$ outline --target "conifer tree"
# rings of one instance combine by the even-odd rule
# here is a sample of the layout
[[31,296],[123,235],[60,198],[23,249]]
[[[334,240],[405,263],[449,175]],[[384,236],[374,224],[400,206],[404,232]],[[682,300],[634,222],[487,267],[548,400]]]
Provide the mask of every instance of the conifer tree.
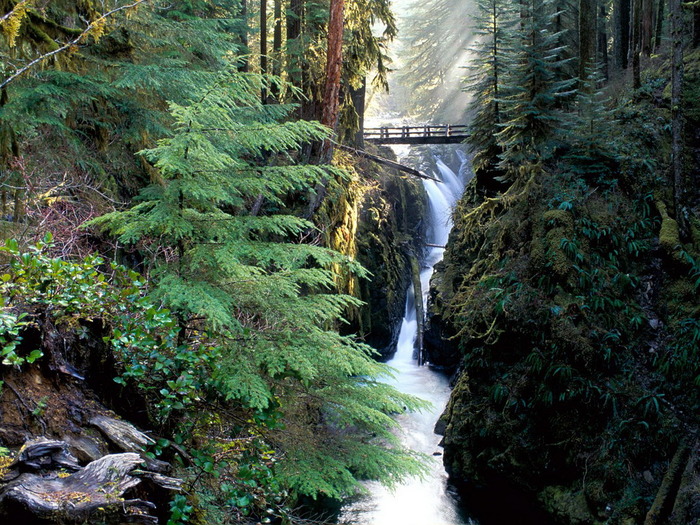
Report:
[[[412,454],[393,445],[391,413],[418,406],[416,401],[377,381],[388,369],[371,359],[371,349],[337,333],[336,327],[346,306],[358,304],[355,299],[335,293],[333,268],[341,266],[362,274],[362,269],[336,252],[299,241],[313,225],[293,215],[285,206],[286,193],[306,190],[327,176],[346,176],[329,166],[295,165],[291,160],[302,143],[326,138],[328,130],[317,123],[284,121],[293,107],[263,103],[258,97],[266,78],[233,70],[222,73],[216,82],[193,87],[190,104],[170,104],[175,124],[174,135],[142,153],[158,170],[161,180],[142,191],[140,202],[129,210],[109,214],[93,222],[118,236],[122,243],[153,247],[153,295],[180,316],[182,339],[194,341],[203,334],[217,345],[220,359],[210,382],[222,398],[251,410],[279,412],[287,431],[271,432],[267,439],[284,451],[284,460],[278,464],[277,476],[298,493],[339,497],[355,489],[359,477],[392,482],[420,469]],[[268,205],[255,215],[250,211],[261,194]]]
[[563,129],[566,120],[562,109],[564,102],[575,94],[574,86],[576,79],[561,78],[559,72],[568,60],[560,58],[562,49],[558,44],[560,35],[552,30],[552,22],[557,13],[549,0],[525,0],[520,6],[521,10],[519,34],[508,59],[508,74],[504,83],[502,109],[504,117],[501,131],[496,135],[503,151],[500,164],[503,169],[511,172],[511,178],[521,165],[547,159],[554,149],[556,131]]
[[495,136],[503,119],[501,107],[502,102],[501,98],[509,48],[512,44],[516,13],[512,8],[510,3],[499,0],[480,0],[477,4],[479,11],[476,21],[476,30],[479,40],[472,49],[475,55],[466,86],[472,97],[470,108],[472,115],[470,125],[470,144],[475,153],[473,164],[475,170],[488,170],[493,167],[501,151]]

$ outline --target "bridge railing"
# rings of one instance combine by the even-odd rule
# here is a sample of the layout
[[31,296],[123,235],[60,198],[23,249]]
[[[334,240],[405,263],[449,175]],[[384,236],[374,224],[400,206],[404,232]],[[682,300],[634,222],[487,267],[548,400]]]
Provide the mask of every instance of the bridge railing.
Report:
[[412,138],[435,137],[467,136],[468,127],[465,125],[431,125],[427,126],[413,126],[391,127],[364,128],[364,134],[365,139],[377,139]]

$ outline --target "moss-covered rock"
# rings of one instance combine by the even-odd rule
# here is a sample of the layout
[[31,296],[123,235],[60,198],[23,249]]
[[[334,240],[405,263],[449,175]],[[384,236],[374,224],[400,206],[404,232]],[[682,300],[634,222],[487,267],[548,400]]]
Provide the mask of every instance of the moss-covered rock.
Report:
[[545,510],[561,522],[573,525],[602,525],[603,522],[598,520],[593,517],[589,509],[584,492],[580,491],[576,492],[572,492],[569,487],[549,486],[544,489],[538,496]]
[[[409,253],[418,254],[422,251],[424,219],[427,204],[424,189],[420,182],[366,160],[347,158],[346,162],[358,175],[349,185],[338,187],[338,193],[327,198],[321,211],[323,215],[321,221],[326,226],[330,246],[353,257],[372,273],[370,278],[344,283],[344,290],[355,295],[364,301],[365,305],[348,314],[349,325],[343,328],[347,333],[355,333],[378,351],[382,358],[386,358],[394,351],[405,306],[405,291],[410,283]],[[389,148],[383,148],[378,154],[390,159],[394,155]]]

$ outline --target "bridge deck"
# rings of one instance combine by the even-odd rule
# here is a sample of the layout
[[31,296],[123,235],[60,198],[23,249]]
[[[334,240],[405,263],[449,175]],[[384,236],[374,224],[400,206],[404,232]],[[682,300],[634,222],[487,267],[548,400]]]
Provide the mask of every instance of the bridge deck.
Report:
[[364,131],[364,140],[378,144],[451,144],[464,142],[468,138],[467,125],[442,125],[440,126],[414,126],[392,127],[366,128]]

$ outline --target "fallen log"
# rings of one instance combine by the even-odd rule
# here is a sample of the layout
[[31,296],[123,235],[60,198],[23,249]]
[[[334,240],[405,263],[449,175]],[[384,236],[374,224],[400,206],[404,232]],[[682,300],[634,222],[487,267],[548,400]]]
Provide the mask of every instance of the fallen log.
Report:
[[362,150],[355,149],[344,145],[340,145],[339,148],[359,156],[373,161],[378,163],[410,174],[423,179],[430,180],[440,183],[442,183],[442,181],[436,178],[424,174],[417,170],[401,164],[379,156],[368,153]]
[[133,523],[154,524],[159,520],[149,513],[155,508],[154,504],[139,499],[125,500],[123,494],[140,483],[141,479],[133,475],[133,471],[142,463],[141,457],[135,453],[111,454],[92,462],[76,473],[63,477],[57,473],[51,477],[29,473],[22,474],[18,479],[8,484],[0,494],[0,504],[5,507],[13,505],[22,507],[32,515],[42,519],[72,523],[104,521],[120,521],[125,520]]

